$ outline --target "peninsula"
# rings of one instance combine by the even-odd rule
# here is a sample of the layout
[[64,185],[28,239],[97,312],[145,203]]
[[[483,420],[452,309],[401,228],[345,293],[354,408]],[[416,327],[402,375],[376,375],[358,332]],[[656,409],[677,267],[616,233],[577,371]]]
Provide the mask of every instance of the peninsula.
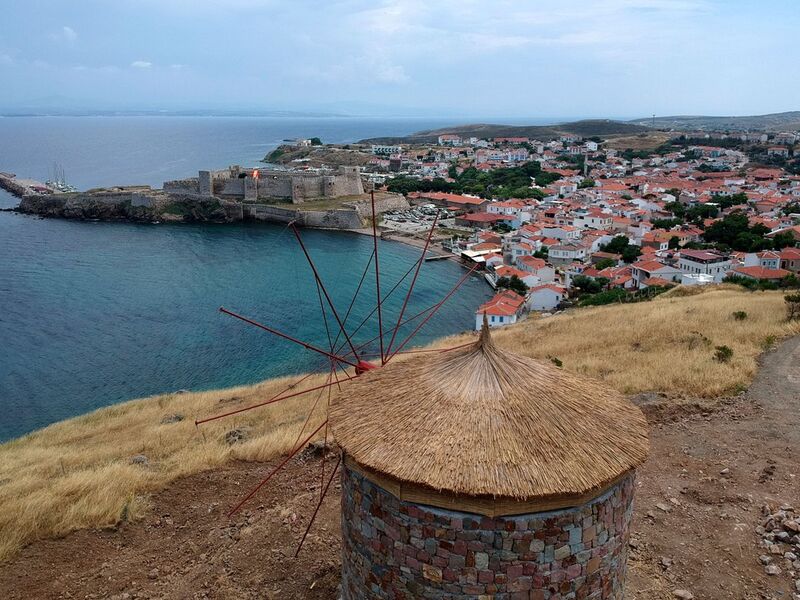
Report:
[[[197,177],[164,182],[161,189],[144,186],[117,186],[77,192],[65,192],[51,185],[17,177],[9,173],[0,173],[0,186],[20,198],[18,212],[42,216],[72,219],[158,223],[167,222],[194,222],[227,223],[251,220],[287,223],[294,222],[301,226],[337,229],[360,229],[372,209],[370,196],[356,167],[346,167],[295,170],[246,168],[235,165],[222,170],[200,170]],[[382,192],[375,195],[375,212],[408,209],[408,204],[401,194]]]

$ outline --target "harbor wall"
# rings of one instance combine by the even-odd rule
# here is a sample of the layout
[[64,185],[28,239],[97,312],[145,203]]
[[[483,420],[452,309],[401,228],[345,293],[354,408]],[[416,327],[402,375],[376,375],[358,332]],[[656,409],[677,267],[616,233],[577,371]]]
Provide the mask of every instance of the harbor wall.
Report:
[[[286,223],[294,221],[299,225],[307,227],[333,228],[340,229],[358,229],[364,227],[371,216],[372,209],[370,200],[348,203],[343,203],[341,208],[322,210],[310,210],[259,204],[242,204],[245,218],[267,221]],[[386,194],[375,199],[375,209],[377,214],[393,210],[407,210],[409,206],[408,201],[400,194]]]
[[[23,213],[70,219],[103,220],[125,220],[139,222],[212,222],[221,223],[251,220],[285,223],[293,221],[301,226],[340,229],[357,229],[365,226],[365,220],[371,216],[371,200],[346,203],[337,208],[314,210],[304,210],[289,204],[285,207],[256,203],[246,203],[223,200],[215,197],[201,196],[195,193],[181,194],[143,188],[106,190],[62,194],[28,195],[23,197],[18,210]],[[376,213],[408,208],[408,203],[401,194],[385,194],[375,199]]]

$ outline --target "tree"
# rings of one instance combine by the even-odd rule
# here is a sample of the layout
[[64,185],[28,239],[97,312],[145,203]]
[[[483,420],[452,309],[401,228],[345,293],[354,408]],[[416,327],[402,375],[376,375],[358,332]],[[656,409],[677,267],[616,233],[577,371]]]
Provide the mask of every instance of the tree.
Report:
[[638,246],[630,244],[621,252],[622,259],[624,262],[629,264],[635,262],[640,255],[641,257],[642,251]]
[[671,219],[655,219],[651,221],[652,224],[655,229],[660,229],[669,230],[678,225],[681,225],[683,221],[679,218],[673,218]]
[[682,204],[676,200],[677,201],[670,202],[665,205],[665,208],[670,212],[677,218],[682,219],[686,216],[686,207]]
[[595,269],[602,270],[607,268],[616,266],[616,262],[612,259],[608,258],[604,258],[595,264]]
[[749,198],[744,192],[738,192],[740,193],[729,195],[716,194],[712,196],[712,201],[718,204],[722,210],[738,205],[747,204]]
[[794,246],[796,242],[794,237],[791,233],[787,232],[781,232],[776,234],[772,237],[773,249],[779,250],[788,247]]
[[547,259],[549,256],[549,251],[548,247],[544,246],[543,245],[541,249],[534,252],[534,257],[542,259]]
[[580,189],[591,188],[595,186],[595,182],[594,179],[589,178],[585,178],[578,184],[578,188]]
[[674,250],[679,248],[680,246],[680,238],[677,236],[672,236],[669,241],[668,244],[668,249]]
[[787,216],[791,214],[800,214],[800,202],[792,202],[787,205],[782,209],[782,213]]
[[601,251],[612,253],[619,254],[630,244],[630,240],[626,236],[622,235],[618,235],[613,238],[610,242],[606,244],[601,246]]
[[577,291],[578,295],[591,294],[595,294],[601,292],[610,281],[606,278],[599,278],[595,279],[582,275],[577,275],[572,280],[572,287]]
[[719,210],[716,206],[705,204],[699,204],[689,208],[686,212],[684,217],[687,222],[691,222],[700,225],[706,218],[715,218],[719,215]]
[[600,247],[602,251],[618,254],[620,254],[623,261],[630,264],[636,260],[642,253],[641,249],[638,246],[631,244],[629,239],[625,235],[620,235],[615,237],[607,244]]
[[523,296],[525,296],[528,290],[528,286],[516,275],[511,275],[511,277],[501,277],[497,279],[496,284],[497,288],[511,290]]
[[311,145],[315,146],[319,146],[324,145],[319,137],[312,137],[310,140]]
[[747,215],[737,210],[710,225],[702,235],[707,242],[715,243],[719,246],[745,252],[756,252],[774,248],[778,249],[795,244],[791,234],[784,235],[780,234],[771,239],[766,237],[770,230],[761,224],[757,224],[751,227]]

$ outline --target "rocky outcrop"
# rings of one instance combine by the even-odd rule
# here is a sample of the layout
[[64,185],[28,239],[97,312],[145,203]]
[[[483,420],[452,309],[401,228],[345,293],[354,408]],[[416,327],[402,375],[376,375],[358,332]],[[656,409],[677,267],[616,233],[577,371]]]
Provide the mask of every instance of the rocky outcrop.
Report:
[[[129,189],[92,191],[75,193],[44,195],[30,195],[23,197],[18,208],[18,212],[46,217],[87,220],[145,222],[222,223],[238,222],[247,219],[286,223],[295,221],[299,226],[338,229],[357,229],[363,227],[371,215],[371,203],[369,199],[342,203],[338,207],[318,210],[231,201],[210,196],[170,193],[164,191],[138,188],[134,190]],[[398,209],[404,210],[409,206],[405,198],[400,194],[382,193],[376,194],[375,205],[377,213]]]
[[97,193],[88,192],[71,194],[35,195],[23,197],[17,210],[23,213],[49,217],[84,220],[151,222],[163,221],[178,222],[206,222],[223,223],[241,220],[241,211],[216,198],[204,198],[169,195],[156,192],[146,193]]

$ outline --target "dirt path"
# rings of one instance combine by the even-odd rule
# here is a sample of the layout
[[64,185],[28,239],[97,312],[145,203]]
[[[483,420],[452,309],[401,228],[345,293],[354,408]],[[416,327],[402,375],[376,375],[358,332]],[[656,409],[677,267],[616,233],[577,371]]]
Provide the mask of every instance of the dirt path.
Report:
[[[62,539],[36,542],[0,568],[0,598],[223,598],[336,598],[339,573],[339,488],[334,486],[298,559],[292,556],[319,496],[321,459],[315,455],[296,460],[243,511],[230,521],[224,512],[269,471],[270,464],[240,463],[183,479],[152,497],[153,510],[145,520],[113,529],[76,532]],[[779,558],[782,574],[769,577],[757,558],[765,552],[755,529],[762,521],[762,505],[800,504],[798,452],[800,445],[800,338],[795,338],[764,357],[764,367],[748,393],[713,406],[688,405],[666,411],[669,401],[651,401],[645,406],[652,423],[652,452],[639,475],[626,599],[631,600],[672,599],[675,589],[689,590],[696,599],[793,599],[792,570]],[[330,457],[325,467],[329,473],[334,461]]]
[[639,478],[640,487],[634,518],[629,599],[672,598],[674,589],[689,589],[697,599],[791,599],[795,590],[791,575],[796,570],[777,556],[776,561],[783,573],[769,577],[757,558],[767,551],[758,545],[762,538],[754,531],[763,521],[762,506],[769,505],[773,510],[785,504],[800,508],[800,337],[789,340],[763,357],[761,370],[748,392],[707,412],[695,414],[672,422],[655,422],[651,433],[652,453]]

